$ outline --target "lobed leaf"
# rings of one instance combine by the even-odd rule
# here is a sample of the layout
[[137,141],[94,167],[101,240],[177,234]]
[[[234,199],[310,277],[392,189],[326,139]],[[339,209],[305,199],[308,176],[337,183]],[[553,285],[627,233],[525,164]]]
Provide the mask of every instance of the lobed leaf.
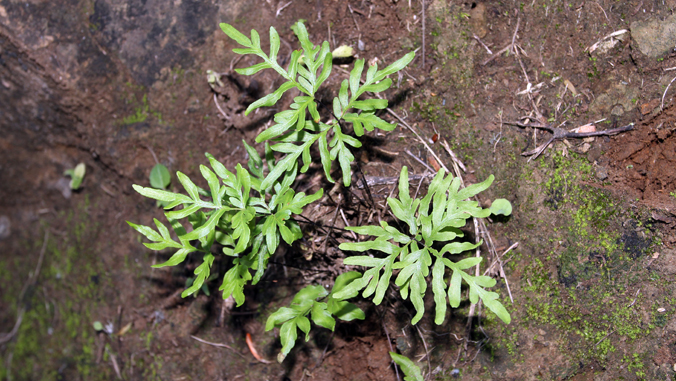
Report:
[[435,305],[435,324],[441,325],[445,319],[446,309],[447,311],[446,287],[443,279],[445,268],[443,261],[437,259],[433,267],[432,274],[432,282]]
[[270,52],[269,57],[270,61],[276,62],[277,60],[277,55],[279,50],[280,44],[280,40],[279,35],[274,27],[270,26]]
[[408,53],[401,58],[385,68],[381,71],[380,71],[375,74],[374,81],[379,81],[383,79],[388,75],[392,74],[403,69],[412,61],[415,56],[415,51]]
[[389,352],[390,355],[393,361],[400,367],[404,374],[404,381],[424,381],[420,368],[416,365],[408,358],[402,355],[397,354],[393,352]]
[[223,291],[223,299],[227,299],[231,294],[234,298],[238,307],[244,303],[245,297],[243,289],[247,282],[247,281],[252,279],[251,275],[249,272],[249,267],[246,262],[241,259],[237,258],[234,263],[236,265],[229,269],[224,276],[223,282],[219,290]]
[[225,208],[221,208],[211,215],[207,223],[179,238],[186,240],[193,240],[198,239],[204,237],[208,234],[215,229],[215,227],[219,220],[226,210]]
[[241,33],[236,29],[230,25],[226,23],[219,23],[220,26],[224,33],[237,42],[241,45],[248,47],[252,46],[251,40]]
[[245,68],[236,68],[235,70],[238,74],[250,76],[262,70],[273,67],[267,62],[263,62],[261,63],[255,64],[249,67]]
[[201,288],[205,280],[209,277],[211,266],[214,260],[214,256],[211,254],[206,254],[203,259],[203,263],[195,269],[194,273],[196,276],[191,287],[185,290],[181,295],[184,298],[188,296],[193,294]]
[[162,190],[151,188],[143,187],[135,184],[132,185],[133,189],[143,196],[160,201],[171,202],[189,203],[193,203],[193,201],[190,197],[180,194]]
[[283,84],[275,91],[252,103],[248,106],[245,112],[245,116],[249,114],[252,111],[260,107],[267,107],[276,104],[285,92],[296,86],[296,84],[292,81],[288,81]]
[[350,91],[353,95],[354,98],[356,98],[355,94],[356,94],[359,88],[361,77],[363,71],[364,63],[364,59],[359,59],[355,61],[353,69],[350,74],[349,81],[349,85]]

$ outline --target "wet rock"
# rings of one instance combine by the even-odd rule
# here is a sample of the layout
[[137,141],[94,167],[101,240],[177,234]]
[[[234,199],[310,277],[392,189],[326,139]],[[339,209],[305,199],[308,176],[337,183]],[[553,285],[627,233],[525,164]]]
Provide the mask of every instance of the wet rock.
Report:
[[676,15],[672,15],[664,20],[655,20],[639,21],[633,22],[630,26],[631,34],[639,49],[645,55],[651,57],[659,57],[667,53],[676,46]]

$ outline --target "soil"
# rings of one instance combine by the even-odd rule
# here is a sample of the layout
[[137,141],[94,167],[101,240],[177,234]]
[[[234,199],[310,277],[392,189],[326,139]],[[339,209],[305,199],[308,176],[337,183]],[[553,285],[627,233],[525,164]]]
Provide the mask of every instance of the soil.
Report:
[[[673,49],[648,57],[635,38],[642,21],[667,21],[676,6],[675,1],[424,1],[381,0],[197,1],[71,0],[21,2],[0,0],[0,333],[0,378],[19,380],[49,379],[397,380],[388,352],[393,350],[412,358],[430,379],[503,380],[670,380],[676,376],[676,250],[676,111],[671,69],[676,65]],[[394,185],[388,181],[371,187],[343,189],[322,180],[321,167],[314,165],[297,183],[298,190],[329,193],[306,216],[318,225],[306,225],[303,242],[278,250],[260,284],[246,287],[247,302],[224,314],[218,279],[207,282],[209,294],[179,298],[200,259],[191,257],[179,267],[152,269],[172,253],[149,251],[125,221],[149,225],[162,211],[132,190],[132,184],[148,185],[148,175],[156,162],[197,179],[207,151],[231,169],[248,160],[242,140],[262,151],[253,138],[268,126],[275,109],[244,115],[247,105],[282,84],[269,70],[244,78],[231,70],[258,62],[249,57],[236,61],[235,44],[220,31],[217,23],[228,22],[243,32],[256,27],[266,45],[268,25],[277,28],[283,41],[279,58],[288,57],[297,42],[289,26],[303,18],[313,41],[353,46],[358,57],[383,66],[418,48],[416,58],[385,94],[393,111],[405,119],[422,138],[401,125],[391,133],[369,133],[355,156],[364,178],[396,178],[404,165],[418,175],[439,164],[425,148],[423,139],[449,168],[453,160],[441,144],[445,141],[466,167],[464,182],[475,183],[494,173],[496,182],[480,199],[486,206],[495,198],[508,198],[514,206],[513,216],[486,222],[499,254],[518,241],[518,246],[502,257],[504,276],[497,270],[495,290],[513,317],[509,326],[481,307],[473,317],[467,299],[438,326],[428,313],[415,327],[410,324],[413,306],[392,291],[380,306],[355,298],[368,317],[362,322],[339,323],[334,332],[314,327],[308,342],[300,339],[283,364],[274,361],[280,349],[279,330],[264,331],[266,318],[307,284],[329,284],[345,267],[337,243],[353,239],[344,232],[327,233],[323,226],[359,225],[373,209],[379,214]],[[634,124],[633,130],[616,135],[555,141],[537,158],[521,156],[550,139],[550,133],[511,125],[527,116],[532,121],[570,130],[593,122],[597,131]],[[319,98],[330,101],[352,65],[336,65]],[[82,188],[71,192],[65,172],[82,161],[88,167]],[[247,333],[260,353],[269,363],[256,361],[246,344]],[[213,272],[225,273],[230,262],[218,257]],[[207,69],[221,74],[221,85],[207,82]],[[174,175],[170,189],[183,192]],[[98,320],[110,333],[93,329]],[[286,96],[277,107],[289,105],[292,97]]]

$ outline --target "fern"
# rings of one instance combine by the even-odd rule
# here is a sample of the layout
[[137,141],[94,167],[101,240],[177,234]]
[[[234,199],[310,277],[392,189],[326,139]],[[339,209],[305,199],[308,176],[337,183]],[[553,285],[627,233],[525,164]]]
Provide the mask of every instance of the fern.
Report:
[[[165,212],[165,216],[175,231],[178,241],[171,238],[168,228],[159,220],[154,219],[157,231],[149,227],[128,222],[130,226],[153,242],[144,244],[151,250],[178,249],[168,261],[153,267],[175,266],[183,262],[188,254],[195,252],[203,252],[203,262],[195,270],[195,279],[191,287],[183,292],[182,296],[186,297],[198,291],[209,277],[211,267],[215,258],[210,250],[215,241],[223,245],[223,253],[234,258],[232,267],[226,272],[221,289],[224,299],[233,294],[238,306],[244,303],[243,287],[251,280],[255,285],[264,273],[269,258],[275,251],[282,240],[290,244],[302,236],[299,225],[291,219],[292,215],[301,213],[304,206],[319,199],[324,194],[322,190],[312,195],[295,192],[290,186],[295,176],[295,170],[290,171],[285,179],[274,186],[275,193],[267,202],[261,184],[263,175],[262,160],[255,150],[244,143],[250,156],[249,167],[253,169],[253,175],[238,163],[235,173],[229,171],[211,155],[206,153],[212,169],[201,164],[200,170],[209,187],[208,191],[197,187],[184,173],[178,172],[177,176],[188,195],[134,185],[135,191],[147,197],[168,203],[165,209],[172,209],[182,205],[181,209]],[[187,219],[193,229],[189,234],[178,220]],[[257,192],[259,197],[251,196],[252,191]],[[203,193],[211,200],[202,200]],[[190,241],[198,241],[194,247]],[[253,277],[250,270],[255,270]]]
[[[188,195],[137,185],[133,186],[136,191],[165,205],[165,216],[174,233],[161,221],[154,219],[155,228],[128,222],[130,226],[149,240],[144,246],[156,251],[170,250],[174,252],[167,261],[154,267],[177,266],[191,254],[201,254],[202,262],[196,267],[193,281],[181,296],[186,297],[202,289],[208,291],[206,284],[212,278],[211,271],[216,258],[213,246],[219,244],[224,255],[232,258],[232,266],[225,272],[220,289],[224,299],[233,296],[238,307],[245,302],[244,286],[258,283],[266,269],[269,258],[283,241],[289,244],[302,237],[301,229],[292,217],[302,213],[304,207],[322,197],[323,190],[311,195],[295,192],[291,187],[299,172],[307,171],[312,160],[311,150],[316,146],[326,178],[331,182],[332,163],[337,160],[342,173],[343,184],[349,187],[351,180],[352,149],[362,146],[357,138],[375,129],[390,131],[397,126],[381,119],[376,113],[389,105],[385,99],[366,99],[363,94],[383,92],[393,85],[388,76],[406,67],[414,58],[413,51],[381,70],[374,64],[364,73],[364,59],[359,59],[327,109],[333,117],[323,121],[319,111],[324,105],[317,100],[316,93],[331,74],[332,56],[327,41],[318,46],[311,43],[305,26],[299,22],[292,27],[302,48],[293,52],[289,63],[285,69],[277,61],[281,38],[272,26],[269,33],[270,49],[267,53],[262,50],[259,34],[253,29],[249,38],[227,24],[220,25],[225,33],[243,47],[232,50],[236,53],[259,56],[262,62],[235,71],[244,75],[251,75],[265,69],[272,69],[286,80],[275,91],[250,104],[244,114],[262,107],[275,105],[288,90],[297,89],[301,95],[295,97],[289,109],[274,115],[274,124],[256,137],[258,143],[266,142],[263,159],[255,149],[244,143],[249,159],[247,169],[238,163],[233,173],[211,155],[206,154],[210,167],[200,165],[200,171],[209,189],[200,188],[185,174],[177,171],[177,177]],[[499,300],[497,293],[485,290],[495,285],[495,280],[485,276],[474,276],[465,271],[482,262],[477,256],[453,262],[449,257],[474,249],[481,245],[458,241],[463,235],[460,229],[470,217],[481,218],[494,214],[511,214],[511,204],[506,200],[496,199],[489,210],[468,199],[491,186],[493,175],[481,183],[460,190],[460,180],[439,171],[430,185],[427,195],[421,199],[413,199],[409,196],[407,167],[403,167],[400,177],[398,198],[388,198],[387,202],[398,221],[396,227],[383,222],[378,226],[364,226],[347,228],[361,235],[374,236],[373,240],[340,244],[341,250],[380,253],[377,257],[366,255],[347,257],[344,264],[367,267],[364,273],[350,271],[337,277],[331,293],[321,286],[307,286],[298,292],[289,306],[280,308],[267,319],[266,330],[280,327],[282,349],[278,358],[281,362],[295,345],[299,329],[309,338],[311,322],[334,331],[337,318],[346,321],[365,318],[364,311],[345,300],[360,294],[366,298],[372,296],[375,304],[381,303],[393,276],[404,300],[410,298],[416,311],[411,323],[416,324],[424,314],[424,299],[430,274],[435,304],[435,323],[443,324],[447,306],[458,307],[461,299],[461,282],[468,284],[470,301],[475,304],[480,300],[507,324],[511,317]],[[392,353],[393,360],[400,365],[408,380],[422,380],[419,368],[406,358]],[[450,280],[445,278],[448,269]]]
[[[408,225],[407,234],[382,221],[380,226],[347,227],[358,234],[374,236],[374,240],[359,242],[341,243],[340,249],[346,251],[374,251],[384,253],[381,257],[363,256],[353,256],[345,259],[344,264],[368,267],[361,278],[355,280],[333,297],[340,299],[355,297],[361,290],[364,298],[374,295],[374,304],[381,304],[395,270],[399,270],[394,283],[400,288],[401,295],[405,300],[409,297],[416,311],[411,324],[416,324],[422,317],[425,311],[423,299],[427,289],[427,278],[432,272],[432,288],[436,308],[435,324],[443,324],[448,303],[453,308],[460,306],[462,281],[469,285],[469,300],[476,304],[480,298],[485,305],[506,323],[511,321],[510,315],[498,299],[498,294],[484,289],[495,286],[496,280],[486,276],[474,276],[465,271],[481,262],[482,258],[474,257],[455,262],[444,256],[458,254],[477,248],[482,243],[452,242],[458,238],[462,238],[463,234],[460,229],[470,217],[484,218],[496,211],[504,213],[503,209],[481,209],[476,201],[465,200],[490,187],[493,180],[492,175],[483,182],[460,190],[460,180],[440,170],[431,182],[427,195],[421,199],[411,199],[409,195],[407,167],[403,167],[399,182],[399,198],[388,198],[387,202],[396,217]],[[448,283],[444,278],[446,267],[453,273]],[[437,243],[447,243],[439,250],[435,249]],[[500,207],[506,200],[496,203]]]
[[393,352],[389,352],[390,355],[393,361],[401,368],[404,373],[404,381],[424,381],[420,368],[407,357],[402,355],[397,354]]
[[[294,297],[289,307],[282,307],[268,317],[266,324],[266,332],[280,325],[280,334],[282,349],[278,357],[280,363],[294,346],[297,338],[297,328],[306,334],[306,342],[309,338],[310,320],[305,316],[310,315],[313,322],[318,325],[333,331],[335,327],[335,316],[344,321],[351,321],[355,319],[363,320],[365,316],[364,312],[353,304],[348,302],[338,300],[332,297],[353,280],[361,275],[357,272],[346,272],[337,277],[331,294],[321,286],[308,286],[300,290]],[[321,302],[317,299],[327,299],[329,302]]]
[[261,47],[258,32],[251,30],[251,40],[227,23],[219,24],[227,35],[245,48],[232,50],[238,54],[254,54],[264,61],[247,68],[235,69],[240,74],[251,75],[268,68],[275,70],[286,80],[277,90],[251,104],[246,110],[246,114],[259,107],[275,105],[286,91],[295,88],[306,95],[295,97],[289,109],[274,115],[274,124],[256,137],[256,142],[275,141],[272,150],[285,154],[263,181],[262,186],[265,190],[285,173],[291,171],[300,157],[304,163],[299,172],[305,172],[311,163],[310,148],[317,143],[324,172],[329,181],[334,182],[330,174],[333,161],[338,160],[345,187],[351,184],[351,164],[354,158],[350,147],[359,148],[362,144],[344,131],[344,122],[352,123],[354,134],[362,137],[364,130],[372,131],[376,128],[386,131],[392,130],[397,126],[385,121],[376,115],[376,111],[388,107],[385,99],[359,99],[365,92],[378,93],[388,89],[393,82],[387,76],[404,68],[414,57],[413,51],[380,71],[375,64],[367,70],[364,85],[360,84],[364,67],[364,59],[357,60],[348,80],[343,81],[338,96],[334,98],[332,109],[334,120],[322,122],[315,93],[331,73],[332,57],[327,41],[317,46],[310,42],[306,27],[299,21],[292,27],[303,49],[293,52],[287,69],[282,68],[276,61],[280,45],[279,36],[275,28],[270,27],[270,53],[266,54]]

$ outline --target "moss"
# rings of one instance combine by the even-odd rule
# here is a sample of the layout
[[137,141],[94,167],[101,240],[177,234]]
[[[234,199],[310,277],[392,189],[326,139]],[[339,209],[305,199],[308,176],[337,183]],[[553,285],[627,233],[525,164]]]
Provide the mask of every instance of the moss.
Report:
[[[622,238],[637,231],[636,223],[622,224],[618,222],[627,218],[626,208],[616,202],[605,192],[589,184],[593,184],[591,167],[585,159],[573,154],[566,157],[557,152],[550,160],[542,160],[538,166],[538,172],[545,175],[540,191],[545,194],[545,204],[550,212],[536,225],[545,226],[555,221],[546,242],[538,244],[534,255],[525,258],[522,283],[526,308],[522,317],[524,326],[550,327],[566,337],[561,349],[562,353],[570,353],[571,361],[581,362],[597,361],[604,365],[614,356],[618,356],[616,343],[620,340],[626,350],[651,333],[655,325],[666,319],[656,316],[651,323],[644,321],[642,311],[645,305],[636,301],[636,282],[649,280],[647,270],[634,266],[636,258],[647,250],[646,241],[625,245]],[[533,173],[521,177],[521,181],[535,181]],[[641,252],[633,256],[632,250]]]
[[[0,373],[1,378],[28,379],[69,379],[77,375],[83,379],[96,380],[113,379],[110,369],[95,368],[95,333],[91,326],[94,311],[100,310],[99,302],[102,298],[102,284],[109,281],[100,265],[96,244],[100,228],[89,220],[88,201],[60,216],[60,226],[67,226],[67,232],[62,236],[52,236],[47,243],[43,266],[35,288],[29,288],[21,305],[26,309],[17,336],[6,347],[7,352],[12,354],[12,361],[8,370],[4,361]],[[34,262],[21,258],[15,263],[16,269],[10,269],[3,264],[0,276],[4,284],[11,285],[3,297],[8,305],[17,306],[17,280],[25,277],[15,277],[5,284],[6,270],[24,274],[33,270]],[[29,240],[24,245],[27,252],[39,252],[42,245],[41,240]],[[47,224],[43,223],[43,229],[48,229]]]

